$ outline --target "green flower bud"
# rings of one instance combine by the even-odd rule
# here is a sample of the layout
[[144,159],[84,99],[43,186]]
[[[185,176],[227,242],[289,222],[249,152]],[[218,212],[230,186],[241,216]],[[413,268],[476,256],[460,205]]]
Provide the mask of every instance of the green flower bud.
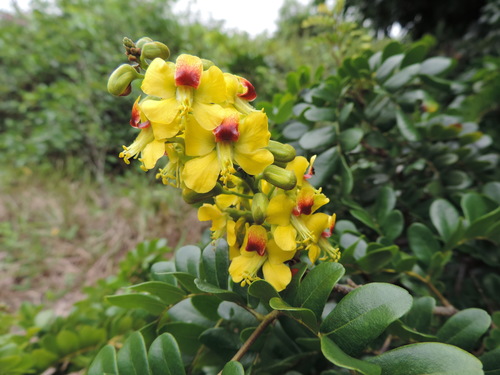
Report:
[[296,154],[295,148],[288,144],[284,144],[276,141],[270,140],[268,145],[266,148],[273,154],[275,162],[283,163],[287,163],[291,161],[295,158]]
[[297,184],[297,180],[294,172],[292,171],[281,168],[275,165],[268,165],[263,172],[263,177],[266,181],[279,188],[286,190],[290,190],[294,188]]
[[164,60],[168,59],[170,55],[170,51],[168,47],[164,44],[160,42],[156,42],[152,41],[154,42],[149,42],[144,44],[141,49],[141,60],[147,59],[152,60],[156,58],[160,58]]
[[203,70],[208,70],[210,67],[215,65],[212,61],[205,59],[201,59],[201,60],[203,64]]
[[147,43],[153,42],[153,40],[151,38],[147,37],[142,37],[135,43],[135,47],[138,48],[143,48],[143,46]]
[[258,193],[253,196],[251,210],[254,222],[259,225],[265,221],[267,209],[269,202],[268,196],[262,193]]
[[213,197],[222,193],[222,186],[218,183],[213,189],[208,192],[204,193],[198,193],[193,190],[186,188],[182,189],[182,196],[185,202],[189,204],[205,203],[211,200]]
[[108,80],[107,88],[109,93],[116,96],[127,96],[131,91],[131,83],[136,79],[141,77],[139,73],[130,65],[126,64],[122,64],[111,74]]

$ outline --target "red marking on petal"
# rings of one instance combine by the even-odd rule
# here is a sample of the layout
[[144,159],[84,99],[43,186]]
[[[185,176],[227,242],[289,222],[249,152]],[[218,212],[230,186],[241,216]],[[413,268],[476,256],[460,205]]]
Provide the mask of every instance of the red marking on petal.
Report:
[[239,124],[237,116],[229,116],[224,119],[221,124],[212,131],[215,136],[216,142],[236,142],[239,138],[240,132],[239,134],[238,126]]
[[299,197],[298,202],[296,209],[299,214],[301,214],[310,215],[312,212],[312,208],[314,204],[314,196],[312,195],[310,196],[303,196]]
[[141,122],[140,110],[137,101],[136,101],[133,106],[131,115],[130,124],[132,127],[140,129],[144,129],[150,126],[150,122],[149,121]]
[[313,167],[311,166],[306,174],[304,174],[304,179],[307,180],[313,177],[315,173],[315,171]]
[[203,66],[202,61],[194,56],[186,55],[180,55],[176,62],[175,77],[175,82],[177,86],[189,86],[194,88],[198,88],[203,70]]
[[248,101],[252,101],[256,99],[257,96],[256,91],[254,87],[249,81],[244,78],[240,77],[238,77],[240,81],[240,82],[246,89],[247,90],[243,93],[237,95],[240,97]]
[[252,230],[252,228],[250,228],[248,234],[248,241],[245,250],[250,252],[254,251],[258,253],[258,255],[262,256],[265,254],[266,248],[266,242],[265,231],[264,234],[260,231],[256,230]]

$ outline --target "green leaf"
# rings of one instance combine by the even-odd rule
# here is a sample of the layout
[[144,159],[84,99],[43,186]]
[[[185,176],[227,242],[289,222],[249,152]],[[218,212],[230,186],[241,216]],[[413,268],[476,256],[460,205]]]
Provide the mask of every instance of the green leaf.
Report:
[[354,103],[352,102],[345,104],[342,108],[339,115],[339,120],[338,120],[340,125],[344,125],[347,121],[354,107]]
[[332,145],[336,139],[336,132],[334,126],[326,126],[320,128],[314,129],[306,133],[300,138],[299,143],[301,147],[305,150],[317,150],[324,147]]
[[483,364],[483,369],[486,375],[500,375],[500,347],[498,347],[488,352],[479,357],[479,358]]
[[403,47],[401,43],[397,41],[392,41],[386,45],[383,50],[382,55],[382,61],[386,60],[390,57],[395,55],[400,54],[403,52]]
[[451,69],[454,65],[454,60],[450,58],[438,56],[436,57],[432,57],[425,60],[421,65],[419,74],[431,75],[432,76],[439,75]]
[[378,231],[378,228],[373,219],[371,215],[366,211],[362,209],[351,209],[353,210],[349,210],[350,214],[364,224],[370,228],[375,230]]
[[148,358],[152,373],[152,375],[184,375],[185,372],[178,344],[173,336],[168,333],[163,333],[154,340],[149,349]]
[[376,79],[380,81],[384,81],[393,71],[399,67],[404,57],[404,54],[399,54],[392,56],[385,60],[377,70],[376,73]]
[[358,146],[362,139],[364,134],[362,129],[358,128],[350,128],[341,132],[339,136],[339,141],[342,148],[344,152],[352,151],[356,147]]
[[244,308],[232,302],[224,301],[219,305],[218,312],[219,316],[229,322],[235,325],[242,330],[248,327],[252,327],[257,326],[259,322],[254,315]]
[[455,345],[465,350],[470,350],[474,349],[480,339],[487,331],[491,323],[491,317],[483,310],[476,308],[470,308],[461,311],[449,318],[437,333],[438,340],[451,345]]
[[[188,356],[195,355],[198,349],[201,344],[198,339],[201,333],[206,330],[206,328],[196,324],[178,321],[179,322],[171,322],[162,327],[162,331],[171,334],[175,339],[178,345],[179,349],[183,356],[186,355]],[[140,373],[136,374],[139,375]]]
[[395,210],[389,213],[389,214],[382,223],[382,227],[381,230],[384,236],[391,241],[395,240],[396,238],[400,236],[403,230],[404,226],[404,220],[403,215],[400,210]]
[[188,291],[192,293],[198,293],[203,292],[195,285],[196,276],[193,275],[189,273],[181,272],[174,272],[170,274],[173,275],[179,283],[183,287]]
[[217,311],[219,306],[222,301],[218,296],[212,295],[195,295],[191,297],[191,302],[193,306],[198,311],[205,317],[213,321],[217,321],[220,318]]
[[336,342],[347,354],[357,354],[367,345],[381,334],[393,322],[398,319],[410,309],[412,304],[412,298],[407,291],[395,285],[383,283],[370,283],[355,289],[345,296],[323,321],[320,329]]
[[142,335],[138,332],[133,332],[125,342],[123,346],[119,351],[117,355],[117,362],[119,373],[121,375],[146,375],[151,374],[144,339]]
[[297,140],[303,136],[309,129],[310,128],[306,125],[300,122],[293,122],[289,124],[283,129],[282,133],[285,138],[289,140]]
[[298,307],[294,307],[289,305],[282,299],[278,297],[274,297],[270,299],[269,304],[274,310],[284,311],[286,315],[292,318],[298,322],[304,325],[314,332],[318,332],[318,324],[317,319],[314,313],[310,309]]
[[123,295],[105,296],[106,301],[113,305],[129,309],[135,309],[140,308],[145,310],[154,315],[160,315],[164,311],[167,306],[165,303],[152,296],[140,294],[121,294]]
[[411,142],[418,141],[421,139],[420,134],[414,124],[406,114],[402,110],[398,108],[396,111],[396,122],[399,130],[402,136],[407,140]]
[[340,163],[341,171],[341,189],[342,195],[348,195],[352,191],[353,185],[354,184],[352,172],[345,159],[342,155],[340,157],[341,165]]
[[418,298],[414,298],[412,307],[408,314],[405,315],[404,320],[408,326],[418,331],[423,332],[427,331],[431,325],[433,317],[433,312],[436,305],[436,302],[434,298],[427,296]]
[[92,362],[88,370],[87,375],[98,375],[109,374],[118,375],[118,371],[116,355],[115,348],[111,345],[107,344],[98,353]]
[[239,303],[243,303],[243,298],[238,294],[234,292],[224,289],[218,288],[212,285],[202,281],[196,278],[195,284],[199,290],[203,292],[208,293],[215,295],[221,299],[227,301]]
[[322,263],[314,267],[305,277],[302,281],[299,287],[295,298],[294,305],[312,310],[318,319],[320,318],[327,300],[335,285],[345,273],[345,269],[341,264],[328,262],[329,263]]
[[260,299],[264,304],[268,305],[270,299],[276,297],[280,297],[278,292],[274,288],[273,286],[264,280],[256,280],[249,286],[248,291],[249,294]]
[[445,243],[449,241],[452,236],[459,226],[459,215],[457,210],[451,203],[444,199],[437,199],[430,205],[430,217],[433,224],[443,239]]
[[200,335],[199,339],[202,344],[213,350],[218,353],[225,351],[228,351],[234,354],[239,348],[241,344],[239,336],[236,332],[220,327],[216,327],[214,328],[210,328],[206,330]]
[[402,67],[404,67],[418,63],[422,62],[426,55],[428,51],[428,49],[427,45],[418,42],[411,46],[409,50],[405,52],[405,56],[401,64]]
[[330,180],[334,172],[338,166],[339,156],[339,152],[337,147],[332,147],[321,153],[316,159],[314,163],[314,176],[308,181],[314,186],[320,186],[324,185],[325,181]]
[[336,117],[336,114],[335,109],[331,108],[324,108],[312,107],[304,113],[304,115],[305,119],[312,122],[325,121],[334,121]]
[[441,251],[441,247],[435,237],[431,230],[423,224],[419,223],[414,223],[409,227],[408,232],[408,236],[409,244],[410,248],[416,257],[422,262],[426,264],[430,264],[430,261],[434,253]]
[[289,119],[292,114],[294,104],[295,100],[293,97],[286,97],[280,104],[277,111],[274,115],[273,117],[273,121],[279,124],[283,123]]
[[228,285],[229,253],[227,241],[221,238],[216,241],[215,246],[213,244],[209,244],[204,250],[202,256],[205,271],[205,275],[208,282],[223,289],[227,289]]
[[500,182],[494,181],[485,184],[482,188],[482,192],[491,199],[495,201],[496,203],[500,204]]
[[375,204],[374,208],[376,217],[378,222],[380,223],[384,222],[385,219],[394,208],[396,204],[396,195],[393,189],[388,186],[384,186],[379,190]]
[[62,355],[66,355],[74,352],[81,348],[80,341],[78,336],[75,332],[67,330],[61,330],[56,337],[56,341],[59,351]]
[[150,281],[128,287],[132,290],[138,292],[146,292],[150,294],[158,297],[167,305],[175,304],[186,297],[186,293],[180,289],[164,282],[158,281]]
[[366,255],[361,258],[356,262],[359,267],[364,271],[368,273],[373,273],[379,270],[391,262],[394,257],[398,251],[398,247],[395,245],[392,246],[384,247],[367,253]]
[[384,375],[447,375],[483,375],[481,362],[474,356],[454,346],[440,343],[419,343],[405,346],[389,351],[379,356],[373,357],[368,359],[369,362],[379,365],[382,369]]
[[224,367],[222,373],[222,375],[245,375],[244,369],[241,363],[240,363],[236,361],[229,361]]
[[379,366],[357,359],[350,357],[349,355],[342,351],[336,343],[329,338],[325,336],[320,336],[321,344],[321,350],[326,359],[338,366],[344,368],[351,370],[354,370],[364,375],[381,375],[381,369]]
[[196,277],[199,277],[199,269],[201,257],[201,251],[199,247],[191,245],[180,247],[176,252],[175,257],[175,261],[176,271],[188,273]]
[[414,64],[404,68],[398,72],[393,75],[382,84],[387,90],[392,91],[396,91],[404,86],[414,79],[417,75],[420,69],[420,64]]
[[153,264],[151,268],[151,276],[153,280],[157,281],[161,281],[175,286],[177,283],[175,277],[170,273],[175,272],[175,264],[171,261],[164,261],[158,262]]
[[432,335],[419,332],[410,327],[406,325],[400,320],[397,320],[391,324],[387,330],[387,333],[393,335],[406,342],[417,342],[421,341],[428,342],[434,342],[438,341],[437,337]]
[[487,202],[485,198],[481,195],[476,193],[467,193],[462,196],[461,203],[461,207],[465,215],[466,220],[471,223],[483,216],[489,213],[489,211],[493,209],[492,205]]

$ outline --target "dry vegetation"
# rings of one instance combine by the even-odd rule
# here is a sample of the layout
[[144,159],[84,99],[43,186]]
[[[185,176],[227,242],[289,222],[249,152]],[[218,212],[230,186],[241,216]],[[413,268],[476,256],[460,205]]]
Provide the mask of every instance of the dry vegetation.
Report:
[[81,297],[80,290],[83,285],[89,285],[115,271],[117,263],[127,251],[143,240],[157,238],[167,238],[169,246],[173,248],[187,241],[192,244],[199,240],[206,225],[197,221],[194,209],[184,203],[175,189],[166,187],[135,172],[131,172],[131,178],[122,177],[118,180],[97,182],[87,175],[78,180],[66,178],[60,171],[46,176],[42,171],[35,174],[29,169],[5,173],[0,176],[0,275],[0,307],[13,312],[24,301],[51,304],[58,312],[63,312]]

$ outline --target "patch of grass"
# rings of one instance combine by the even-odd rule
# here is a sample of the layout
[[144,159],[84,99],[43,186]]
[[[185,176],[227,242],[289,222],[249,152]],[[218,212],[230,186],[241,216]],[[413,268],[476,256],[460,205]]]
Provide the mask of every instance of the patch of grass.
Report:
[[131,169],[127,174],[113,178],[104,177],[97,180],[77,163],[65,163],[65,169],[45,166],[34,169],[4,169],[0,176],[0,285],[0,301],[7,305],[7,310],[15,310],[23,300],[38,303],[57,300],[65,309],[78,297],[81,287],[114,272],[118,262],[127,251],[143,240],[155,238],[166,238],[170,247],[176,248],[188,239],[191,244],[199,240],[206,224],[198,222],[195,210],[183,202],[179,190],[162,185],[149,174]]

